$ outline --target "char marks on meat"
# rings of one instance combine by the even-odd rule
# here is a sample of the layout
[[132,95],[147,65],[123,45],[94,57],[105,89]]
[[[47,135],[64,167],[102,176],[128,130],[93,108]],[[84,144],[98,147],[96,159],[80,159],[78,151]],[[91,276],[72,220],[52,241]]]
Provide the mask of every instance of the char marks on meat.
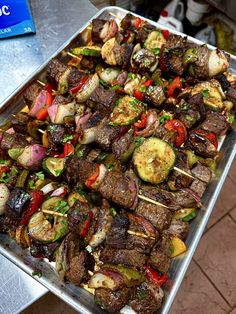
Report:
[[145,264],[147,259],[146,255],[139,252],[134,249],[133,250],[121,249],[116,249],[108,247],[105,247],[102,251],[99,259],[104,263],[118,264],[122,264],[129,267],[133,267],[139,269],[141,269]]
[[25,101],[27,105],[31,106],[32,104],[35,100],[39,94],[42,90],[42,88],[38,83],[34,83],[32,84],[24,91],[23,96]]
[[203,157],[209,157],[211,158],[216,156],[217,154],[217,150],[213,143],[205,136],[196,132],[194,130],[190,132],[187,140],[185,144],[186,147],[191,149],[195,151],[198,154]]
[[23,148],[30,144],[29,143],[27,140],[25,135],[18,133],[14,133],[12,134],[5,132],[4,131],[3,136],[1,143],[1,149],[7,150],[13,148]]
[[131,292],[130,288],[124,287],[124,288],[114,291],[112,291],[108,289],[103,288],[99,288],[95,290],[95,299],[100,306],[104,309],[110,313],[116,313],[120,311],[129,301]]
[[153,314],[157,312],[157,311],[161,306],[164,297],[164,293],[163,290],[154,283],[149,281],[150,282],[145,282],[143,283],[139,286],[132,290],[132,295],[130,303],[129,303],[133,310],[138,314]]
[[231,101],[235,104],[236,104],[236,83],[233,83],[228,89],[226,95],[227,99]]
[[112,201],[117,204],[123,207],[127,208],[131,208],[134,202],[134,200],[136,196],[136,191],[133,191],[131,187],[132,184],[131,179],[125,176],[121,173],[114,171],[110,171],[108,172],[107,172],[104,179],[99,187],[99,191],[102,195],[105,198]]
[[17,218],[21,219],[25,210],[27,209],[30,199],[30,195],[25,190],[15,187],[11,192],[5,208],[6,212],[6,216],[10,218]]
[[206,118],[203,123],[199,126],[200,128],[206,130],[206,131],[215,133],[217,136],[221,134],[222,132],[226,130],[227,126],[227,121],[225,116],[217,112],[207,112]]
[[85,74],[77,69],[78,68],[72,67],[71,70],[67,76],[67,81],[69,90],[74,87],[78,85],[85,76]]
[[180,219],[172,219],[171,223],[168,229],[166,231],[165,229],[165,234],[171,237],[177,237],[183,240],[185,239],[189,231],[189,223],[187,222],[185,222]]
[[137,207],[136,212],[137,213],[144,217],[152,223],[158,230],[159,231],[163,231],[163,230],[168,228],[170,224],[172,215],[169,209],[141,200],[140,200]]
[[63,141],[64,137],[67,133],[67,131],[64,125],[58,124],[50,124],[47,128],[47,137],[49,142],[50,148],[51,146],[54,151],[60,151],[64,144]]
[[65,72],[67,68],[65,64],[62,63],[59,59],[55,58],[54,57],[49,63],[47,67],[47,76],[49,81],[53,84],[57,86],[57,85],[59,82],[61,75]]
[[112,151],[116,156],[119,160],[123,161],[127,161],[127,160],[133,152],[135,148],[134,139],[134,132],[132,128],[129,131],[119,138],[115,140],[112,144]]
[[93,92],[87,101],[88,106],[97,110],[103,115],[105,116],[110,114],[114,108],[116,100],[117,100],[117,94],[113,91],[104,89],[102,86],[98,86]]
[[122,249],[126,248],[127,238],[127,231],[129,227],[129,219],[124,215],[116,215],[112,222],[111,227],[107,235],[106,240],[106,245],[108,245],[110,247],[118,249]]
[[102,43],[102,38],[101,40],[100,34],[104,26],[107,21],[105,20],[96,18],[92,20],[92,38],[94,43]]
[[211,170],[207,167],[201,164],[202,163],[197,163],[192,169],[191,171],[194,176],[200,180],[208,184],[210,182],[212,175]]
[[175,201],[181,206],[185,208],[199,207],[200,205],[200,199],[198,195],[199,201],[197,199],[197,195],[195,196],[190,189],[186,188],[187,189],[183,189],[174,193]]

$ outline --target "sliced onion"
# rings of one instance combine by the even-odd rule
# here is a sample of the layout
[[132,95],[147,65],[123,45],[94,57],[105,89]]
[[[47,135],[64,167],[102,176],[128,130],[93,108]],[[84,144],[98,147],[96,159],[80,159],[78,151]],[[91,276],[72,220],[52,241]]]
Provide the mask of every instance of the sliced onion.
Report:
[[40,189],[45,195],[50,193],[51,192],[55,190],[56,186],[54,185],[57,185],[53,182],[51,182],[47,184]]
[[97,87],[99,86],[99,78],[96,72],[84,85],[81,89],[77,92],[76,97],[77,102],[82,103],[86,101]]
[[128,75],[127,71],[122,71],[117,77],[116,79],[117,83],[118,84],[119,84],[123,85],[127,79]]
[[17,158],[17,162],[26,169],[31,170],[36,170],[40,169],[43,158],[47,157],[46,156],[46,148],[38,144],[33,144],[33,145],[25,147],[21,155]]
[[96,137],[97,129],[97,127],[94,127],[84,130],[83,131],[82,137],[79,139],[79,143],[82,144],[89,144],[95,141]]
[[64,118],[67,116],[73,116],[75,113],[75,101],[70,102],[70,103],[62,105],[53,105],[49,107],[48,112],[50,119],[52,123],[61,124],[65,123],[64,122]]
[[62,186],[53,191],[54,192],[50,195],[53,196],[65,196],[68,192],[69,191],[67,186]]
[[[118,26],[116,22],[114,19],[112,19],[110,21],[108,21],[108,29],[107,32],[105,33],[105,31],[104,32],[101,32],[101,36],[100,37],[103,39],[103,42],[106,42],[108,40],[112,38],[115,37],[116,34],[118,30]],[[104,37],[101,37],[101,36],[104,36]],[[102,31],[103,31],[103,30]],[[105,36],[104,35],[105,35]]]
[[108,83],[110,83],[115,80],[118,76],[119,75],[119,71],[118,69],[110,68],[106,68],[105,70],[100,73],[99,72],[99,77],[104,81]]
[[107,21],[104,25],[100,33],[99,37],[102,39],[104,39],[106,36],[108,32],[109,28],[109,21]]
[[5,133],[9,134],[13,135],[11,134],[15,134],[15,131],[13,127],[9,128],[9,129],[5,131]]
[[33,104],[28,114],[32,117],[36,117],[36,114],[45,106],[47,99],[47,92],[46,90],[42,90],[37,97],[33,103]]
[[123,277],[119,273],[112,270],[102,269],[101,269],[93,275],[88,284],[89,288],[96,288],[94,289],[101,288],[109,289],[113,291],[114,291],[124,286],[124,281]]
[[7,202],[10,195],[10,192],[8,188],[4,183],[0,183],[0,215],[3,215],[5,211],[5,206]]
[[148,220],[141,216],[137,214],[135,214],[129,213],[128,216],[129,220],[133,220],[136,224],[139,224],[144,230],[146,235],[154,237],[157,237],[158,234],[156,229],[155,228],[152,224],[152,223],[148,221]]
[[229,63],[224,53],[218,49],[215,50],[211,51],[209,56],[208,65],[209,76],[212,77],[220,73],[226,72],[229,67]]
[[106,169],[105,165],[101,164],[99,166],[99,174],[97,178],[93,184],[92,185],[92,189],[96,190],[102,182],[104,178],[107,171],[107,167]]
[[146,127],[142,130],[141,131],[137,131],[136,134],[138,136],[146,137],[150,137],[155,131],[159,125],[159,122],[156,111],[154,110],[149,110],[148,113],[147,119],[147,123]]

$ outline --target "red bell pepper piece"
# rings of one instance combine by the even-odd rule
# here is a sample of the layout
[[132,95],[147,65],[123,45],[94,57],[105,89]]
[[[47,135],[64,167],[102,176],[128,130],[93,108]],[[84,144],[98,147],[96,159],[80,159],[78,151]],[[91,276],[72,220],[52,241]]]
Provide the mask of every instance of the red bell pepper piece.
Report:
[[142,129],[142,128],[146,127],[147,121],[147,114],[143,112],[141,116],[141,120],[137,122],[134,123],[134,127],[138,129]]
[[71,94],[75,94],[82,88],[89,78],[89,76],[84,76],[77,86],[74,87],[70,90]]
[[48,91],[52,88],[48,86],[47,87],[47,97],[46,102],[44,107],[37,112],[36,117],[39,120],[45,120],[47,118],[48,114],[48,108],[52,105],[53,99],[52,92],[50,91]]
[[28,210],[25,215],[23,219],[21,220],[19,225],[26,225],[28,222],[31,216],[36,212],[37,212],[44,199],[44,195],[42,191],[33,191],[32,194],[32,199],[29,206]]
[[85,238],[87,234],[91,224],[91,221],[93,217],[93,213],[94,212],[90,211],[88,216],[84,223],[84,225],[80,233],[80,236],[84,238]]
[[168,279],[168,276],[165,274],[164,274],[160,276],[159,276],[158,272],[151,268],[151,266],[144,266],[147,276],[156,283],[159,287],[163,285]]
[[185,125],[180,121],[176,119],[172,119],[165,124],[165,128],[170,131],[174,131],[177,132],[177,136],[175,140],[175,146],[178,147],[184,143],[186,141],[187,137],[187,133]]
[[66,157],[70,155],[73,155],[74,153],[74,146],[70,143],[65,143],[64,146],[63,156],[61,157]]
[[92,188],[93,185],[98,177],[100,173],[100,166],[98,163],[96,166],[96,170],[94,174],[89,178],[86,180],[85,184],[88,188]]
[[167,94],[168,99],[170,97],[174,97],[174,93],[176,89],[181,89],[182,87],[182,82],[180,76],[176,76],[178,77],[175,77],[173,81],[170,83]]
[[165,39],[167,40],[168,39],[170,34],[169,31],[169,30],[164,29],[163,31],[162,29],[162,34]]
[[152,85],[153,85],[153,80],[147,80],[146,83],[145,81],[143,85],[148,87]]
[[137,31],[142,21],[142,19],[138,17],[136,17],[135,22],[135,27]]
[[206,138],[214,145],[217,150],[218,146],[218,141],[216,136],[215,133],[211,132],[208,132],[202,129],[198,129],[193,131],[194,132],[201,135],[202,136]]
[[137,90],[135,90],[133,96],[140,101],[143,101],[144,99],[144,95],[141,91]]

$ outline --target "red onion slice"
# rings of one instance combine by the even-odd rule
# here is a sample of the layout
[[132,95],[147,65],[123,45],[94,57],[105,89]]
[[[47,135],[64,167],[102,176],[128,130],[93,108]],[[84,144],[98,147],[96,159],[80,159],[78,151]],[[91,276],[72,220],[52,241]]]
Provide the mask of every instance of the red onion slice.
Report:
[[47,92],[46,90],[42,90],[37,97],[34,102],[28,114],[32,117],[36,117],[36,114],[45,106],[47,98]]
[[201,207],[202,205],[200,196],[195,192],[189,188],[185,188],[184,190],[188,192],[194,199],[198,205],[199,206]]
[[36,170],[40,169],[42,161],[46,156],[46,148],[38,144],[33,144],[33,145],[25,147],[21,155],[17,158],[17,162],[22,166],[27,169],[32,170]]

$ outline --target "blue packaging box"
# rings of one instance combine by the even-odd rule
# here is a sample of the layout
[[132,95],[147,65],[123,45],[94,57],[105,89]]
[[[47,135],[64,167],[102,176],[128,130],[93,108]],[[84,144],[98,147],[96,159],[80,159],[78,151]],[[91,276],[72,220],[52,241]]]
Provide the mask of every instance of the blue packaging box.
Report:
[[0,0],[0,38],[5,38],[13,36],[26,34],[31,33],[35,33],[35,27],[30,10],[27,0]]

